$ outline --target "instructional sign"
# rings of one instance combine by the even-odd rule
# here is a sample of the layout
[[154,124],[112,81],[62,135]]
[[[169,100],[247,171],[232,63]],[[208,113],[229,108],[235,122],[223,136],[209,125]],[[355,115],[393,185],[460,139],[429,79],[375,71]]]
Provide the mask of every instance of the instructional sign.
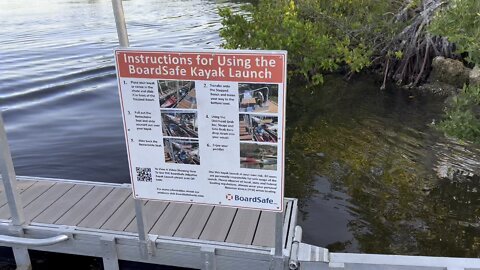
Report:
[[286,51],[228,51],[224,50],[190,51],[158,51],[119,49],[115,51],[117,73],[134,198],[238,207],[276,211],[283,211],[286,75]]

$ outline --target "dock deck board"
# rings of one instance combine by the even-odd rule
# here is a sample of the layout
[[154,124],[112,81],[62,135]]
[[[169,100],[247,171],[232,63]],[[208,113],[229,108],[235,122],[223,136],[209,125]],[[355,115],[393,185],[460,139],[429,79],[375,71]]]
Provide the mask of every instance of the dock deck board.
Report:
[[84,198],[67,211],[62,217],[55,222],[55,224],[70,224],[76,226],[102,201],[109,193],[113,191],[113,188],[109,187],[98,187],[96,186],[86,194]]
[[[158,219],[163,213],[169,203],[165,202],[155,201],[147,201],[147,202],[144,209],[145,213],[149,214],[145,216],[146,224],[146,229],[150,234],[151,232],[152,228]],[[124,231],[131,232],[137,232],[137,222],[135,217]]]
[[252,244],[255,232],[259,219],[260,211],[242,209],[238,209],[237,213],[234,220],[226,241],[228,242],[242,244],[250,245]]
[[130,190],[127,189],[115,188],[112,192],[108,194],[106,198],[99,203],[77,226],[83,227],[99,229],[118,208],[130,195]]
[[24,206],[28,206],[29,204],[40,196],[47,191],[53,187],[53,185],[52,184],[47,182],[38,181],[28,189],[21,193],[20,197]]
[[101,227],[101,229],[113,230],[118,231],[124,231],[125,229],[135,217],[135,203],[132,197],[128,195],[128,197],[123,203],[111,216]]
[[26,218],[29,220],[33,220],[44,211],[53,204],[61,197],[67,192],[75,186],[73,184],[61,183],[56,183],[52,187],[35,199],[29,204],[24,208]]
[[211,214],[214,206],[197,205],[193,205],[185,217],[183,221],[174,235],[176,237],[188,238],[197,239],[200,235],[205,226],[207,221]]
[[275,217],[275,214],[272,212],[263,212],[260,214],[260,218],[259,220],[257,229],[253,243],[253,245],[260,246],[273,246],[274,244]]
[[71,208],[85,196],[93,187],[84,185],[74,185],[71,189],[67,191],[64,195],[52,204],[44,211],[33,220],[33,221],[41,223],[49,223],[53,224]]
[[[38,223],[74,226],[93,229],[136,233],[135,205],[129,186],[111,185],[98,185],[81,182],[68,182],[33,180],[18,181],[18,187],[27,218]],[[205,240],[268,247],[274,247],[274,232],[275,214],[270,212],[201,205],[144,200],[144,213],[146,221],[146,227],[150,234],[183,238]],[[10,219],[10,214],[3,190],[0,189],[0,219]],[[289,217],[284,217],[286,223]]]
[[215,207],[201,234],[199,239],[206,240],[214,241],[218,241],[222,242],[226,240],[228,233],[234,218],[237,210],[228,208],[219,207]]
[[[5,193],[3,191],[3,185],[1,185],[0,192],[0,219],[9,219],[10,217],[10,212],[9,208],[7,204],[7,201]],[[21,181],[23,182],[19,182],[18,189],[19,187],[19,193],[22,194],[32,186],[38,182],[34,181]]]
[[176,231],[180,225],[180,224],[189,210],[191,205],[187,204],[177,203],[170,203],[164,212],[157,221],[150,232],[152,234],[167,236],[173,236]]
[[[53,187],[53,185],[49,183],[43,182],[36,182],[31,187],[20,194],[21,200],[24,206],[28,206],[31,202]],[[0,208],[0,218],[3,219],[10,219],[11,217],[10,211],[8,205],[5,205]]]

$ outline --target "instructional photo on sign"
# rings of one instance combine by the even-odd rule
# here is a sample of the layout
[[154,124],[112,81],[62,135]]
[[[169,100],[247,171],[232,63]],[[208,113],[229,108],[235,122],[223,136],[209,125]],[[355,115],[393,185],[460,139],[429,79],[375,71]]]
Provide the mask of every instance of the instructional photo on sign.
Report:
[[270,170],[277,170],[277,149],[276,145],[270,145],[251,143],[240,143],[240,167],[243,168],[257,169]]
[[274,84],[239,84],[239,108],[241,112],[253,112],[274,113],[278,113],[278,85]]
[[198,125],[197,114],[195,111],[177,110],[161,110],[163,136],[183,137],[194,138],[198,138]]
[[199,141],[179,139],[167,138],[169,139],[164,139],[165,162],[168,163],[187,164],[196,165],[200,165],[199,145]]
[[196,109],[196,102],[195,81],[182,81],[162,80],[158,80],[157,84],[158,88],[160,103],[160,108],[177,108],[192,109]]
[[240,114],[239,118],[240,134],[240,141],[245,141],[272,142],[272,143],[277,142],[278,138],[278,117],[274,116],[270,116],[249,114]]
[[284,206],[284,169],[286,74],[286,52],[282,51],[167,50],[116,49],[115,55],[120,101],[123,118],[134,198],[222,206],[278,212],[282,211]]

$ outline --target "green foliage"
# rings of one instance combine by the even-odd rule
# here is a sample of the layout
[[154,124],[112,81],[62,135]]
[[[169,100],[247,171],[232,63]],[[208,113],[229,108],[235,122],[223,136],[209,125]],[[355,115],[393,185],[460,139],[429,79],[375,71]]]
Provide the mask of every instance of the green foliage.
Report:
[[323,25],[323,30],[333,37],[348,37],[351,41],[351,46],[357,46],[362,44],[372,49],[378,49],[384,46],[386,41],[391,39],[397,33],[401,26],[399,23],[393,23],[394,19],[394,15],[404,4],[404,0],[342,0],[328,1],[324,0],[320,1],[316,0],[297,0],[299,13],[301,18]]
[[[459,53],[468,53],[467,60],[478,65],[480,62],[480,1],[474,0],[450,0],[448,6],[436,14],[430,26],[429,31],[436,35],[447,37],[448,40],[456,45],[456,51]],[[444,131],[447,135],[475,142],[480,144],[480,119],[478,109],[480,102],[480,86],[465,87],[459,95],[453,99],[451,106],[446,112],[446,119],[440,123],[440,129]]]
[[453,98],[451,106],[446,112],[446,118],[441,122],[439,126],[447,135],[467,140],[478,143],[480,143],[480,117],[476,111],[476,109],[480,104],[480,86],[468,86],[470,87],[465,87],[459,95]]
[[387,37],[394,32],[392,27],[387,22],[389,11],[395,9],[394,0],[349,0],[327,1],[304,0],[276,1],[260,0],[257,5],[244,5],[241,13],[234,13],[228,8],[220,9],[219,13],[222,18],[222,28],[219,33],[224,39],[223,47],[231,49],[258,49],[287,50],[289,54],[288,58],[290,75],[301,75],[315,85],[323,82],[323,74],[345,68],[352,72],[358,72],[371,64],[372,47],[381,46],[383,37]]
[[447,37],[449,41],[455,43],[457,47],[457,52],[462,53],[468,53],[468,61],[475,63],[480,64],[480,1],[476,0],[450,0],[448,7],[437,13],[432,22],[429,29],[432,34]]

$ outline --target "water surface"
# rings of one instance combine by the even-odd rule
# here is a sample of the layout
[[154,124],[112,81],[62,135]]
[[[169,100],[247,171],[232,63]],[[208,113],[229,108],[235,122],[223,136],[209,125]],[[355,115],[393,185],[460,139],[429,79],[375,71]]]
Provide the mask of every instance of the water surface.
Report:
[[347,83],[338,77],[329,78],[324,86],[318,89],[299,87],[290,87],[287,126],[287,192],[291,196],[300,198],[303,214],[299,222],[304,229],[304,236],[308,241],[337,251],[444,256],[480,257],[480,162],[480,149],[476,146],[446,138],[431,126],[441,118],[445,106],[442,99],[414,94],[392,88],[381,92],[377,83],[366,75]]
[[[430,126],[442,116],[443,100],[413,95],[393,89],[381,92],[375,81],[364,76],[347,83],[340,77],[329,77],[324,87],[314,89],[291,85],[288,96],[286,195],[299,198],[301,207],[300,222],[304,229],[304,241],[338,251],[480,257],[479,147],[445,138]],[[0,6],[0,105],[3,110],[17,174],[107,182],[129,182],[128,166],[116,83],[112,49],[118,45],[110,0],[2,0]],[[238,6],[231,2],[186,0],[182,1],[138,0],[123,2],[132,46],[163,48],[218,48],[221,42],[218,33],[220,19],[216,13],[218,6]]]

